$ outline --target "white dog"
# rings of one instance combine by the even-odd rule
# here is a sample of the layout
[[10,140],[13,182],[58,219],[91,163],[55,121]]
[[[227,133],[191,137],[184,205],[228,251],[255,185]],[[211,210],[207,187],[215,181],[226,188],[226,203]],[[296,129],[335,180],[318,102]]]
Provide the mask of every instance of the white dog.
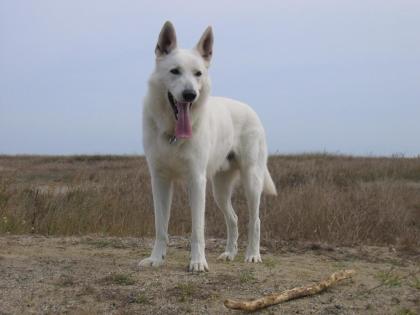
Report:
[[143,141],[145,153],[151,175],[152,188],[154,204],[156,237],[151,256],[141,261],[140,266],[160,266],[165,258],[168,238],[167,234],[174,180],[183,179],[187,181],[190,205],[192,213],[191,259],[189,271],[208,271],[208,266],[205,255],[205,196],[207,179],[211,180],[215,200],[218,206],[223,212],[227,227],[227,241],[225,251],[218,257],[222,260],[233,260],[237,252],[237,241],[238,237],[237,218],[231,203],[231,198],[236,179],[241,178],[246,196],[249,210],[248,241],[245,258],[246,262],[261,262],[260,249],[260,229],[259,208],[261,192],[276,195],[276,189],[267,168],[267,149],[264,129],[256,113],[248,106],[232,99],[210,96],[210,82],[208,70],[212,56],[213,42],[213,35],[211,27],[207,28],[195,48],[191,50],[178,49],[175,30],[171,22],[166,22],[161,30],[155,51],[156,57],[155,69],[149,80],[149,89],[144,102],[143,121]]

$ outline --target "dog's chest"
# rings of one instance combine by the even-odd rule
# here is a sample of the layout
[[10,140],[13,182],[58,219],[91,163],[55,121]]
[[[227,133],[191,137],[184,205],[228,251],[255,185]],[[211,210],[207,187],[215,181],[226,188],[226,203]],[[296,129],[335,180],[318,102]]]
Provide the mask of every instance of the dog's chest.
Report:
[[203,150],[195,150],[194,146],[190,143],[187,143],[186,140],[180,140],[170,143],[170,139],[162,137],[152,145],[146,153],[154,167],[160,173],[173,178],[185,178],[187,175],[206,168],[206,158]]

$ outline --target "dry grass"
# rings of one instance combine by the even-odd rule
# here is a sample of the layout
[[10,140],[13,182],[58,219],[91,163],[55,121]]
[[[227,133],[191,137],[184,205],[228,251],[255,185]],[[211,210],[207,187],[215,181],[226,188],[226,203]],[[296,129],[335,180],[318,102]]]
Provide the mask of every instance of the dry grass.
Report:
[[[308,154],[296,156],[272,156],[269,161],[269,167],[279,191],[279,197],[263,197],[261,208],[262,232],[262,241],[302,240],[351,245],[363,243],[368,244],[391,244],[407,247],[420,246],[420,158],[364,158],[318,154]],[[48,235],[65,235],[93,233],[112,235],[152,236],[154,232],[151,189],[147,166],[143,157],[119,156],[81,156],[59,157],[27,156],[0,156],[0,233],[36,233]],[[185,188],[177,184],[174,200],[169,233],[184,236],[190,232],[190,216]],[[222,215],[213,202],[209,188],[206,212],[206,232],[208,236],[222,237],[226,234]],[[234,205],[239,217],[241,237],[245,238],[247,216],[246,203],[240,188],[234,197]]]

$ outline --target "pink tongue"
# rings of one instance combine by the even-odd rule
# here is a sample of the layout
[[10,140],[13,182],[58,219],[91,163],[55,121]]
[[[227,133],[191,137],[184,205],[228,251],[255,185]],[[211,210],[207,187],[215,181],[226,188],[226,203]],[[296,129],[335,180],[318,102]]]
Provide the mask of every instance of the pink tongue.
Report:
[[190,104],[188,103],[177,103],[178,115],[178,119],[176,123],[176,127],[175,134],[177,138],[186,139],[191,137],[192,135],[192,130],[190,118]]

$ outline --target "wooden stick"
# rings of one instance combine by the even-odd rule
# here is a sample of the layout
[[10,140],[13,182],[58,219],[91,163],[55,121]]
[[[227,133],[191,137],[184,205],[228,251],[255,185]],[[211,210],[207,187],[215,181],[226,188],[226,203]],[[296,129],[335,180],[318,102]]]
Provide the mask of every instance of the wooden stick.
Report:
[[296,299],[302,297],[316,294],[321,292],[338,282],[345,279],[350,278],[355,274],[355,270],[342,270],[344,271],[339,271],[332,274],[327,278],[317,283],[310,285],[295,288],[281,292],[275,293],[253,300],[246,300],[242,301],[227,299],[224,301],[224,305],[229,308],[234,309],[249,311],[253,311],[261,309],[266,307],[284,302],[289,300]]

